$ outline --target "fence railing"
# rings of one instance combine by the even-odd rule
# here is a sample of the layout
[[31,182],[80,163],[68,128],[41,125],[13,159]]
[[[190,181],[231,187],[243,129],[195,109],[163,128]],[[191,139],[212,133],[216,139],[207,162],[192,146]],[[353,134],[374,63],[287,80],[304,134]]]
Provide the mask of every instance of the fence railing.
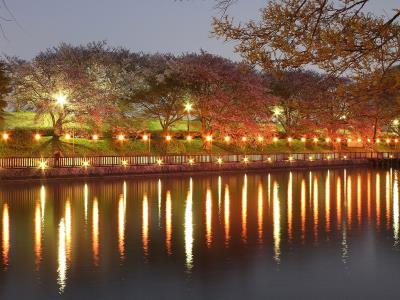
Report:
[[229,154],[221,155],[211,154],[191,155],[187,154],[179,155],[147,155],[125,156],[99,156],[77,157],[61,157],[57,158],[53,157],[6,157],[0,158],[0,168],[48,168],[61,167],[65,168],[72,167],[101,167],[124,166],[137,166],[152,165],[156,164],[161,165],[194,164],[216,163],[218,164],[244,162],[242,163],[263,162],[270,162],[268,163],[287,161],[341,160],[368,159],[400,159],[400,152],[328,152],[324,153],[285,153],[263,154]]

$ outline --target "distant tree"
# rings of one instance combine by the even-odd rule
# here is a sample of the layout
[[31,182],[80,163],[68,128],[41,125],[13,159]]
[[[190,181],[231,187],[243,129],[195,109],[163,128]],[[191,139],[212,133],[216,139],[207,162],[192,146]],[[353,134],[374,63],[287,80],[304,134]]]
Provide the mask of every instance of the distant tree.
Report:
[[76,120],[82,123],[95,121],[96,124],[116,110],[114,103],[121,96],[120,90],[116,88],[115,72],[112,72],[113,60],[108,57],[113,55],[113,50],[106,48],[104,43],[92,43],[85,46],[74,47],[63,43],[58,47],[52,48],[42,52],[29,62],[13,58],[9,59],[12,72],[12,81],[14,89],[13,99],[24,108],[36,112],[38,118],[44,115],[50,115],[54,131],[53,138],[58,140],[63,131],[63,126]]
[[255,135],[263,129],[270,129],[267,123],[269,120],[267,111],[264,109],[266,104],[270,104],[271,98],[266,89],[260,76],[248,66],[236,63],[221,57],[203,52],[199,54],[191,54],[183,55],[175,64],[175,69],[180,81],[184,84],[190,95],[194,110],[193,114],[201,121],[202,134],[212,133],[227,134],[232,136]]
[[[324,77],[317,73],[308,71],[297,70],[293,71],[282,72],[279,76],[269,75],[272,93],[277,97],[276,104],[272,107],[273,119],[279,126],[281,131],[289,136],[304,134],[313,134],[320,120],[320,112],[326,104],[326,100],[323,95],[327,92]],[[317,127],[323,129],[326,124],[324,122]]]
[[148,119],[154,119],[158,120],[164,133],[167,133],[174,124],[183,118],[184,114],[184,104],[186,92],[182,84],[178,79],[176,73],[171,69],[170,65],[174,58],[172,55],[155,55],[147,57],[147,61],[142,65],[141,70],[138,75],[140,78],[137,84],[132,86],[132,92],[130,96],[126,101],[125,109],[126,113],[134,117],[138,117]]
[[7,73],[7,66],[5,62],[4,61],[0,61],[0,123],[4,123],[4,111],[7,106],[6,96],[11,92],[10,81],[9,77]]
[[382,78],[378,75],[375,77],[366,76],[363,78],[359,78],[357,84],[348,86],[343,95],[348,98],[351,105],[352,116],[350,118],[354,128],[373,139],[377,138],[378,134],[384,131],[392,131],[393,122],[400,114],[400,71],[396,68],[391,70]]

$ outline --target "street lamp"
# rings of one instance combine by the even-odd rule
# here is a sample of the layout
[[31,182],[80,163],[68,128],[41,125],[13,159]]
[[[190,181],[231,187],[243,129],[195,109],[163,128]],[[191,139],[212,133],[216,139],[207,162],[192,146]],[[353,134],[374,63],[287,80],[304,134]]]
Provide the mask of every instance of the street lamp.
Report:
[[54,97],[58,105],[60,105],[62,107],[66,104],[67,100],[67,96],[64,93],[60,92],[56,94],[55,93]]
[[193,106],[190,102],[186,102],[185,105],[185,110],[187,113],[187,130],[189,136],[190,134],[190,113],[193,107]]
[[150,145],[151,139],[149,134],[145,134],[142,136],[142,140],[145,142],[148,142],[148,151],[150,154],[151,148],[151,143]]

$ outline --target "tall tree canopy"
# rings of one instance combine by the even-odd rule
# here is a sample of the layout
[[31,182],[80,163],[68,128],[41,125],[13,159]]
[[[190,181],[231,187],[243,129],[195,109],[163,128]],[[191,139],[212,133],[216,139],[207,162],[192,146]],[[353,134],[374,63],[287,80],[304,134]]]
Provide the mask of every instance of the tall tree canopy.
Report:
[[12,72],[12,78],[14,89],[14,95],[13,99],[17,106],[35,111],[38,117],[48,114],[52,121],[54,132],[54,138],[58,139],[62,133],[64,125],[72,121],[89,122],[98,124],[116,110],[114,103],[118,98],[123,96],[124,90],[119,74],[125,70],[120,66],[116,68],[115,57],[124,57],[124,50],[106,48],[104,43],[92,43],[85,46],[76,47],[65,44],[47,50],[36,56],[33,60],[28,62],[13,58],[9,59]]
[[228,134],[233,136],[237,136],[251,133],[254,135],[269,127],[268,113],[265,107],[271,104],[272,98],[267,92],[267,88],[259,75],[254,70],[243,64],[235,63],[227,59],[207,53],[203,52],[199,54],[189,54],[181,56],[175,63],[174,68],[179,77],[179,79],[185,86],[190,94],[191,100],[193,103],[195,116],[201,120],[203,134],[215,132],[221,134]]
[[[266,69],[283,69],[298,68],[303,66],[314,65],[331,74],[342,74],[346,72],[356,75],[372,72],[378,70],[381,76],[400,60],[400,27],[398,21],[400,10],[394,10],[393,16],[385,17],[377,16],[365,10],[366,4],[372,0],[340,0],[336,1],[322,0],[274,0],[268,2],[261,12],[261,17],[259,21],[253,21],[243,24],[235,24],[232,19],[227,16],[214,19],[214,31],[217,36],[238,42],[237,51],[250,62],[258,64]],[[233,1],[223,1],[226,5]]]

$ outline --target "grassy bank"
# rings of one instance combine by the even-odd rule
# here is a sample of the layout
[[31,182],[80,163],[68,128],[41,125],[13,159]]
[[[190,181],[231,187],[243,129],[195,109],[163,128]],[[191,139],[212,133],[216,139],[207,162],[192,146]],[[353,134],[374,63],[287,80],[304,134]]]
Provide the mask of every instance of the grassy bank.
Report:
[[[62,155],[67,156],[125,155],[152,154],[156,155],[165,154],[191,154],[212,153],[216,154],[237,153],[268,153],[291,152],[327,152],[335,149],[324,143],[307,145],[295,139],[289,146],[285,140],[281,140],[276,143],[255,146],[247,145],[246,147],[218,142],[212,143],[212,149],[204,149],[202,139],[195,139],[190,142],[183,140],[172,140],[169,144],[162,140],[151,140],[149,152],[149,144],[139,139],[130,139],[122,142],[109,138],[100,139],[96,141],[82,138],[78,138],[67,140],[63,137],[59,142],[54,142],[51,137],[43,137],[38,141],[33,139],[21,138],[14,138],[11,136],[9,140],[0,142],[0,156],[4,157],[39,156],[52,156],[55,151],[61,151]],[[381,144],[375,150],[382,151],[392,151],[397,149]],[[341,150],[346,151],[364,151],[367,149],[342,147]]]
[[[186,132],[187,124],[185,120],[176,123],[175,127],[171,130],[176,136],[167,144],[160,133],[161,128],[157,120],[148,120],[143,129],[152,133],[152,139],[150,145],[140,139],[131,138],[121,142],[109,137],[102,137],[96,141],[81,137],[67,140],[63,138],[55,143],[51,136],[51,121],[47,116],[37,120],[33,112],[12,112],[6,114],[4,127],[10,134],[8,141],[0,140],[0,157],[42,156],[53,156],[55,151],[59,151],[65,156],[86,156],[129,155],[152,154],[156,155],[165,154],[191,154],[212,153],[216,154],[237,153],[259,153],[304,152],[325,152],[336,150],[333,146],[322,141],[315,143],[305,143],[295,139],[289,145],[285,139],[275,143],[251,144],[229,144],[218,141],[213,141],[212,148],[205,149],[202,139],[196,138],[189,142],[184,139]],[[392,144],[381,143],[373,145],[373,149],[377,151],[392,151],[398,149]],[[348,148],[343,144],[339,150],[348,151],[369,151],[372,149],[354,148]],[[191,130],[198,131],[200,126],[199,122],[191,122]],[[36,131],[45,135],[39,140],[35,140],[33,136]],[[72,123],[68,126],[82,129],[80,125]]]

